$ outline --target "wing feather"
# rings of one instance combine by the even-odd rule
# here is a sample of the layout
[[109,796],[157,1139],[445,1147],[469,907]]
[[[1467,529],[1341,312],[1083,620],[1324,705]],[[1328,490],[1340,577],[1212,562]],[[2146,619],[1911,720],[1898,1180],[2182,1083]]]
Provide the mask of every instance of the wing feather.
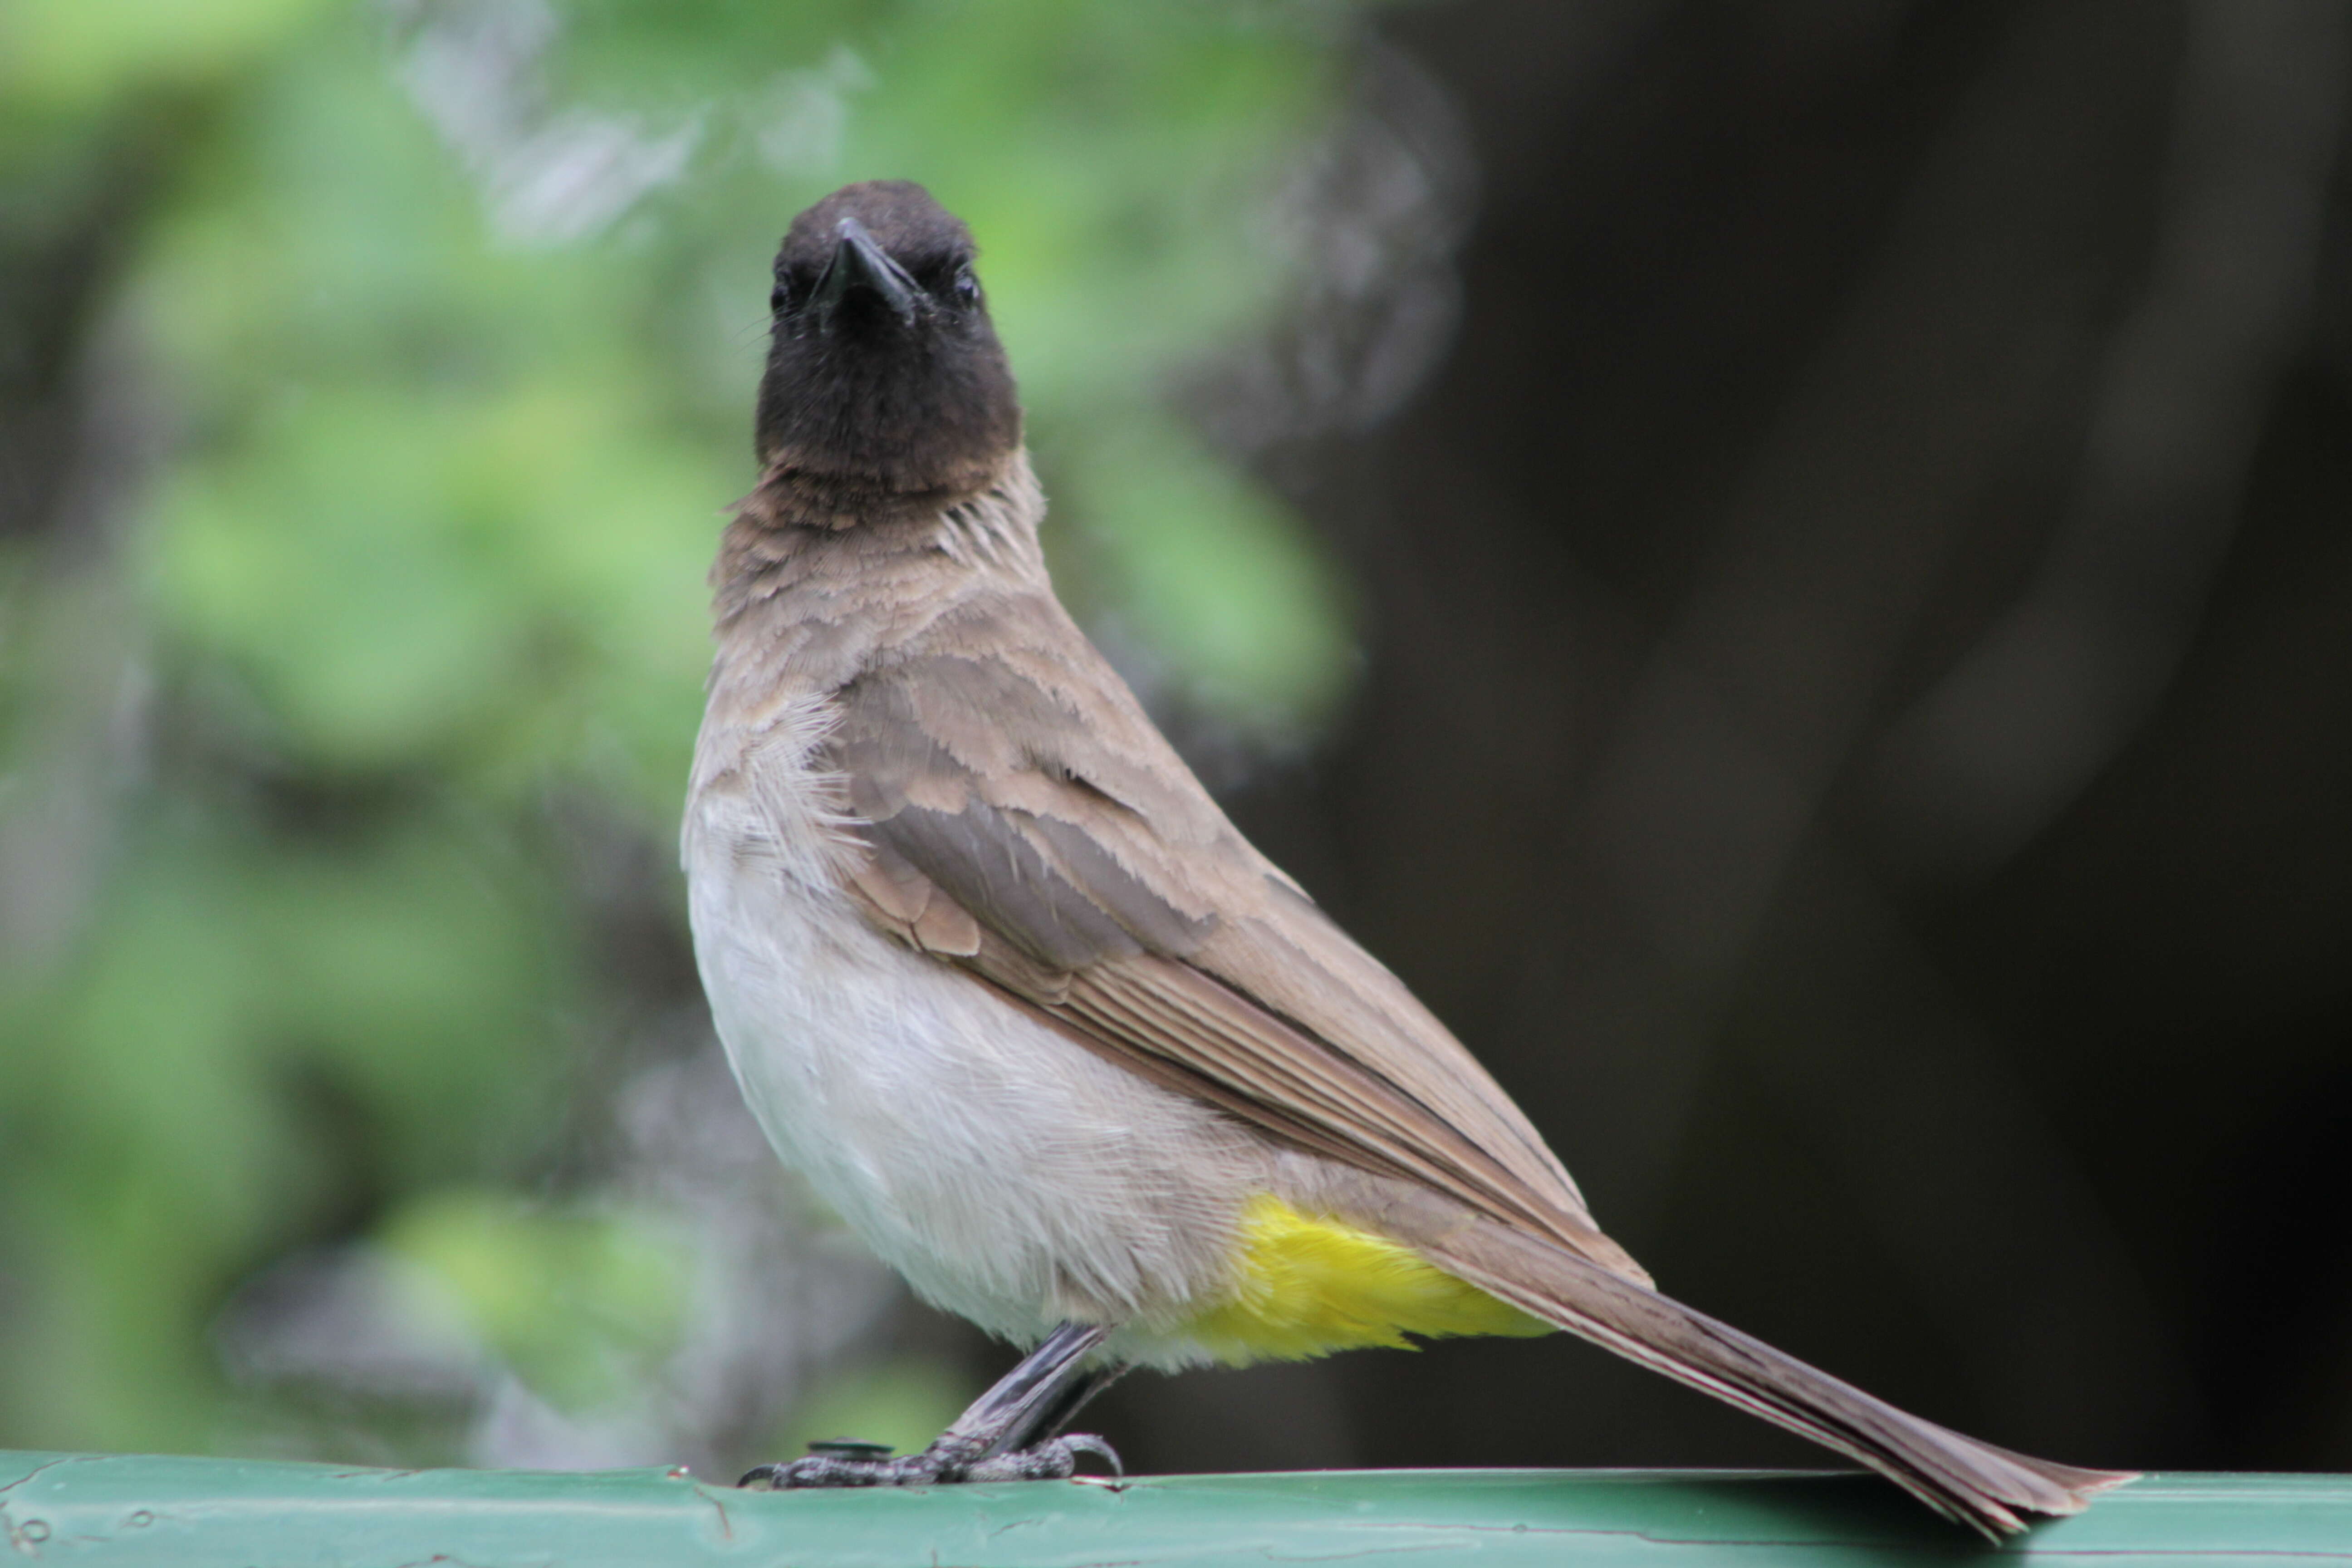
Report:
[[1565,1170],[1492,1079],[1408,991],[1241,837],[1091,647],[1048,597],[962,633],[990,648],[986,658],[958,651],[955,626],[844,687],[822,763],[843,776],[874,857],[854,881],[875,921],[925,952],[965,966],[1126,1066],[1205,1098],[1286,1139],[1372,1172],[1422,1180],[1501,1221],[1526,1226],[1629,1279],[1647,1277],[1594,1226]]

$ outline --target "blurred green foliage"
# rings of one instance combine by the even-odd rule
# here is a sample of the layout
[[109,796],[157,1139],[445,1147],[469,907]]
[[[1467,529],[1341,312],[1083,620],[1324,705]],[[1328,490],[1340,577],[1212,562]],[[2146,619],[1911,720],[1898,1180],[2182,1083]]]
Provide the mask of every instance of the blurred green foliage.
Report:
[[[328,0],[9,0],[0,10],[0,199],[23,253],[73,222],[101,226],[119,264],[92,331],[126,342],[166,435],[105,574],[35,538],[0,542],[0,814],[37,837],[44,776],[104,819],[54,939],[0,954],[0,1445],[199,1449],[239,1442],[206,1330],[238,1282],[303,1247],[363,1236],[439,1277],[485,1342],[550,1402],[595,1401],[679,1331],[678,1268],[655,1222],[562,1202],[554,1133],[614,983],[595,973],[551,800],[657,843],[671,835],[707,659],[702,575],[723,507],[750,482],[747,431],[772,246],[792,212],[845,179],[917,177],[971,221],[1057,513],[1051,546],[1072,596],[1148,649],[1178,700],[1260,732],[1310,726],[1344,681],[1348,628],[1328,569],[1274,498],[1202,447],[1171,406],[1175,391],[1279,308],[1290,273],[1265,213],[1334,110],[1337,12],[1269,4],[1096,0],[328,4]],[[58,693],[138,713],[136,745],[89,750],[81,774],[56,743]],[[879,1403],[928,1423],[938,1396],[882,1378]]]
[[551,1210],[478,1190],[425,1194],[408,1203],[386,1227],[382,1240],[389,1256],[421,1268],[453,1299],[488,1349],[538,1394],[562,1407],[584,1410],[613,1403],[646,1377],[683,1326],[682,1288],[692,1260],[656,1217],[622,1211]]

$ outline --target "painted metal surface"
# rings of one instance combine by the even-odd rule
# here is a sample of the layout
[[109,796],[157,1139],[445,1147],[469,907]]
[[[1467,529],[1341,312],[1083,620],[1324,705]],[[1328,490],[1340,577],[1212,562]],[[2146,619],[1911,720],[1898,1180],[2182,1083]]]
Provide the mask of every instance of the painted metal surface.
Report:
[[2105,1568],[2352,1563],[2352,1477],[2198,1475],[2154,1476],[1995,1551],[1937,1521],[1879,1480],[1853,1475],[1627,1471],[1342,1472],[1027,1483],[891,1491],[753,1494],[660,1469],[581,1474],[447,1470],[413,1472],[187,1458],[0,1453],[0,1563],[180,1568],[613,1568],[725,1563],[820,1568],[945,1564],[1073,1568],[1301,1563],[1675,1565],[1911,1565],[1993,1558]]

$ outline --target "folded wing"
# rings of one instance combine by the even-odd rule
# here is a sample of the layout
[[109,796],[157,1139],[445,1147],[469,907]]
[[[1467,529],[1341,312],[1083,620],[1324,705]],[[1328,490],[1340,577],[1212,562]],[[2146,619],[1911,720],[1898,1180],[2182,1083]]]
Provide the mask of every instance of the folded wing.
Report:
[[1518,1109],[1435,1017],[1235,830],[1094,650],[1048,598],[993,622],[983,658],[960,653],[952,626],[897,663],[864,674],[836,695],[840,711],[823,762],[846,780],[850,813],[866,823],[871,857],[855,883],[877,921],[921,949],[966,966],[1131,1067],[1200,1094],[1281,1137],[1370,1172],[1413,1177],[1634,1280],[1647,1276],[1594,1226],[1572,1181]]

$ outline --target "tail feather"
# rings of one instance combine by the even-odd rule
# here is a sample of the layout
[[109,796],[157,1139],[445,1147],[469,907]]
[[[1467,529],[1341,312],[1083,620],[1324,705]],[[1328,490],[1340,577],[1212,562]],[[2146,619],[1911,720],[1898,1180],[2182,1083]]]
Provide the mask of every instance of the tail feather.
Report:
[[2063,1515],[2080,1511],[2096,1493],[2135,1479],[2131,1474],[2080,1468],[2016,1454],[1916,1417],[1732,1328],[1544,1241],[1494,1224],[1481,1224],[1420,1247],[1432,1261],[1517,1308],[1874,1468],[1938,1512],[1994,1540],[2025,1528],[2019,1512]]

